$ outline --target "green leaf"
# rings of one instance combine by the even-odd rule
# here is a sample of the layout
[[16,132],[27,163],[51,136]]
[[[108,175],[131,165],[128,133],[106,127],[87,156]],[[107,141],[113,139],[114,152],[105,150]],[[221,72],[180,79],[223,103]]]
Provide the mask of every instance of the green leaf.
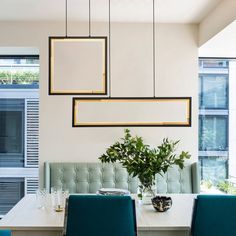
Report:
[[158,174],[162,175],[167,172],[169,167],[173,165],[178,165],[181,169],[184,167],[184,163],[185,159],[189,159],[191,156],[188,152],[182,151],[179,156],[175,152],[178,145],[180,141],[172,141],[165,137],[162,142],[159,146],[152,148],[148,145],[144,143],[143,138],[138,136],[132,136],[129,129],[124,129],[124,136],[121,140],[116,142],[107,149],[105,154],[102,154],[98,159],[103,163],[109,163],[120,162],[124,168],[126,168],[129,175],[139,178],[140,182],[143,186],[148,188],[155,183],[155,175]]

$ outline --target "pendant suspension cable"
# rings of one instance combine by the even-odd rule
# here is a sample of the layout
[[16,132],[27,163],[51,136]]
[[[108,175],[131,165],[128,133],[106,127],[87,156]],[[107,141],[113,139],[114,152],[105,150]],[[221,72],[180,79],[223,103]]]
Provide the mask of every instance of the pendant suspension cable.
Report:
[[89,0],[89,37],[91,37],[91,0]]
[[156,60],[156,54],[155,49],[156,51],[155,42],[156,44],[155,31],[155,0],[153,0],[153,96],[155,99],[156,90],[155,92],[156,87],[155,89],[156,85],[156,79],[155,81],[156,75],[156,70],[155,66]]
[[65,0],[65,35],[67,38],[68,34],[68,0]]
[[111,0],[107,0],[109,1],[109,11],[108,9],[109,13],[109,28],[108,32],[109,36],[109,97],[111,97]]

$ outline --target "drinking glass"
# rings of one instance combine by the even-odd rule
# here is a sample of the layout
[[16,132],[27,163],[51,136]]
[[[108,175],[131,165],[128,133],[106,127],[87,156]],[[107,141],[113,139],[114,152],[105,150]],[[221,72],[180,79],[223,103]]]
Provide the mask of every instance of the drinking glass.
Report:
[[51,198],[53,209],[57,211],[62,211],[65,207],[66,199],[69,195],[69,191],[67,190],[62,190],[61,188],[57,188],[53,187],[51,189]]
[[47,192],[46,189],[37,189],[36,191],[36,195],[37,205],[39,209],[44,209],[46,205]]
[[65,208],[66,202],[66,200],[69,196],[69,190],[62,190],[62,204],[63,208]]

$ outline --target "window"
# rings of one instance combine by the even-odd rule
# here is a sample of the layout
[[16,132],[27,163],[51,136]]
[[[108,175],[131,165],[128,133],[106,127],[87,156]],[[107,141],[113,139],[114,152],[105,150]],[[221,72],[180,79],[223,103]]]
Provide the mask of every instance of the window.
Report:
[[0,56],[0,216],[5,214],[27,193],[34,193],[38,186],[38,167],[39,145],[39,93],[38,89],[39,85],[39,56]]
[[220,59],[203,59],[201,60],[200,58],[199,63],[200,68],[228,68],[229,64],[228,60]]
[[24,165],[23,160],[24,162],[24,103],[24,99],[0,99],[0,167],[23,167]]
[[205,109],[227,109],[228,107],[228,76],[226,75],[215,75],[209,74],[211,75],[201,75],[200,77],[201,89],[200,108]]
[[39,80],[39,57],[37,56],[0,56],[0,88],[38,88]]
[[232,105],[232,95],[229,97],[231,86],[230,88],[231,81],[235,78],[233,74],[235,69],[235,60],[229,59],[219,59],[203,58],[199,60],[199,161],[201,168],[201,177],[202,183],[207,182],[208,187],[212,185],[218,192],[219,188],[219,184],[223,181],[227,181],[231,178],[229,168],[232,159],[229,155],[229,153],[234,154],[230,148],[230,142],[232,145],[232,140],[230,137],[230,128],[232,128],[232,124],[230,122],[230,108]]
[[227,157],[215,156],[201,156],[199,159],[201,167],[201,175],[203,180],[211,180],[213,184],[214,183],[218,183],[219,181],[223,181],[228,178],[228,159]]
[[227,151],[228,149],[228,118],[227,116],[215,115],[208,115],[204,116],[200,116],[199,121],[199,147],[200,151]]
[[24,196],[24,179],[22,178],[0,178],[0,187],[1,191],[0,198],[0,215],[4,215]]

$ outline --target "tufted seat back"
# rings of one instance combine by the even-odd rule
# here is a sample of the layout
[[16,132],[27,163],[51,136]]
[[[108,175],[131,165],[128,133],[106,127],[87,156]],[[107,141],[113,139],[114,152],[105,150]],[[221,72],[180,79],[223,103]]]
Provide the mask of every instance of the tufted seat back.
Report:
[[165,174],[161,175],[158,174],[156,177],[156,181],[157,183],[156,187],[157,189],[157,193],[199,193],[200,191],[200,183],[198,165],[197,163],[188,164],[186,163],[184,168],[182,169],[175,165],[169,168],[168,170]]
[[[97,190],[101,188],[117,188],[126,189],[133,193],[137,193],[138,185],[138,181],[137,177],[133,178],[129,176],[126,170],[118,163],[109,164],[95,163],[51,163],[45,162],[45,186],[48,191],[51,187],[55,187],[67,189],[72,193],[96,193]],[[158,175],[156,176],[157,182],[157,193],[199,193],[199,176],[197,162],[192,164],[186,164],[183,170],[182,170],[176,166],[170,167],[164,176]]]
[[71,194],[72,193],[94,193],[101,188],[115,188],[128,189],[132,194],[137,192],[138,183],[137,178],[133,178],[129,176],[126,170],[120,164],[116,163],[112,164],[90,163],[45,163],[45,173],[46,187],[48,190],[52,187],[62,187],[69,190]]

